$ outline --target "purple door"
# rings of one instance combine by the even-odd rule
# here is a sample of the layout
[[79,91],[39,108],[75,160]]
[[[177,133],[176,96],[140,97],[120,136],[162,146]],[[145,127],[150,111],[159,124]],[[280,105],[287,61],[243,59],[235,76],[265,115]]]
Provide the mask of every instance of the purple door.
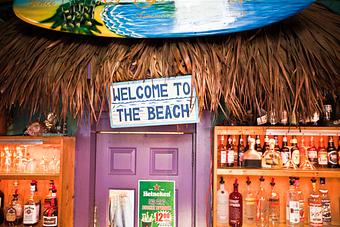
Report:
[[[192,187],[193,182],[192,169],[192,159],[193,153],[192,134],[178,134],[174,135],[170,134],[165,135],[157,134],[97,134],[96,159],[96,172],[95,203],[97,207],[98,217],[101,226],[108,226],[110,220],[114,219],[119,220],[116,227],[133,227],[137,227],[138,205],[138,179],[151,180],[174,180],[176,183],[176,219],[178,227],[188,227],[192,226],[192,218],[193,216],[192,203],[193,192]],[[127,191],[129,195],[133,193],[132,204],[127,209],[133,210],[132,215],[125,210],[117,212],[110,192],[115,191]],[[119,226],[119,223],[125,223],[125,226]],[[128,195],[125,192],[124,196]],[[130,218],[130,220],[125,219]]]

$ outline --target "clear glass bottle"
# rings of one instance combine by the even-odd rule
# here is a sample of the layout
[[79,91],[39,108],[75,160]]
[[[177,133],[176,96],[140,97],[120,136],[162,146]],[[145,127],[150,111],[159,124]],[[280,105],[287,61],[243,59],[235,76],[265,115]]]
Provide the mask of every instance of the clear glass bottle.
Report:
[[227,167],[233,167],[234,165],[234,157],[235,153],[233,144],[232,143],[232,139],[229,135],[228,142],[228,144],[226,149],[227,151]]
[[286,200],[287,198],[286,205],[286,226],[293,227],[299,226],[300,224],[300,204],[298,194],[296,191],[294,178],[290,177],[289,185],[290,183],[289,191],[288,189]]
[[324,141],[322,135],[320,138],[320,143],[318,151],[318,164],[319,168],[327,168],[328,160],[327,155],[327,151],[325,147],[324,146]]
[[261,168],[261,157],[260,153],[255,150],[254,148],[255,144],[255,140],[252,138],[250,138],[249,150],[247,150],[244,154],[244,167],[249,168]]
[[220,224],[228,224],[229,219],[228,214],[229,216],[228,205],[228,201],[229,195],[227,191],[225,189],[225,183],[223,179],[221,176],[219,184],[219,189],[217,192],[217,223]]
[[259,180],[260,180],[260,185],[258,193],[257,191],[256,202],[256,226],[261,226],[261,227],[269,225],[268,224],[268,201],[267,196],[264,189],[264,182],[265,180],[263,176],[261,176]]
[[254,194],[252,192],[250,187],[251,183],[250,179],[251,178],[247,177],[246,185],[247,184],[246,190],[247,190],[246,194],[244,198],[244,202],[243,223],[246,225],[255,225],[256,217],[256,198]]
[[324,178],[320,178],[320,186],[319,191],[321,195],[322,211],[322,218],[323,226],[331,226],[332,217],[331,210],[331,202],[328,194],[328,190],[325,185],[326,181],[326,179]]
[[338,166],[338,153],[334,145],[333,137],[331,136],[329,136],[327,151],[328,157],[328,168],[337,168]]
[[236,178],[235,180],[234,186],[234,190],[229,196],[229,225],[233,227],[241,227],[242,225],[243,214],[242,201],[242,196],[240,192],[239,194],[238,187],[238,182]]
[[291,159],[296,166],[298,167],[300,164],[300,150],[297,144],[297,140],[296,136],[293,136],[291,140]]
[[227,166],[227,153],[225,144],[225,140],[224,135],[221,135],[220,138],[218,146],[218,167],[221,168],[226,168]]
[[275,150],[275,141],[274,139],[270,139],[269,144],[269,149],[263,154],[262,159],[262,167],[265,168],[282,168],[282,163],[281,154]]
[[309,226],[318,227],[322,227],[322,206],[320,194],[318,192],[316,188],[316,179],[314,178],[311,179],[312,185],[312,192],[309,197],[308,200],[309,220]]
[[310,138],[310,145],[308,149],[307,148],[308,158],[309,160],[314,167],[318,167],[318,153],[314,143],[314,138],[312,135]]
[[308,152],[308,150],[304,143],[304,137],[302,137],[301,142],[300,151],[301,157],[301,161],[300,168],[304,170],[314,170],[315,168],[313,164],[309,161]]
[[273,177],[270,184],[271,186],[271,190],[269,198],[269,226],[278,226],[280,222],[280,197],[278,192],[276,191],[275,186],[275,180]]
[[232,139],[232,144],[234,152],[234,166],[238,166],[238,146],[236,142],[236,136],[234,135]]
[[238,153],[238,166],[242,167],[243,165],[243,158],[245,151],[244,143],[243,142],[243,138],[241,134],[239,138]]
[[305,204],[304,195],[300,187],[300,179],[301,178],[297,177],[295,179],[295,188],[298,195],[299,203],[300,203],[299,208],[300,224],[302,226],[304,225],[305,219]]
[[254,148],[260,155],[261,157],[263,155],[263,151],[262,150],[260,136],[258,135],[256,135],[255,146],[255,148]]
[[34,226],[38,224],[40,217],[40,213],[41,203],[40,199],[36,196],[37,187],[37,183],[34,179],[31,183],[30,187],[30,191],[31,193],[26,202],[24,206],[23,224],[26,226]]
[[288,136],[284,136],[282,141],[281,154],[283,166],[287,166],[288,162],[290,159],[290,150],[288,146],[287,137]]

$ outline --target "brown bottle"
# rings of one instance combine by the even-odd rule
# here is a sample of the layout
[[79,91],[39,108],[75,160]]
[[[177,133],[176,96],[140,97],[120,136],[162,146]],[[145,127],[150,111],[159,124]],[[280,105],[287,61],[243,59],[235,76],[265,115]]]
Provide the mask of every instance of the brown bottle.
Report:
[[238,182],[236,178],[235,180],[234,186],[234,190],[229,196],[229,225],[233,227],[240,227],[242,226],[243,214],[242,200],[242,196],[238,191]]
[[245,147],[244,147],[242,135],[241,134],[239,138],[238,151],[238,166],[243,166],[243,158],[245,151]]
[[334,146],[333,138],[331,135],[329,138],[327,150],[328,158],[328,168],[337,168],[338,166],[338,153]]
[[314,144],[314,138],[315,137],[311,136],[310,141],[310,146],[307,150],[308,157],[309,161],[313,164],[313,166],[317,167],[318,165],[318,153],[316,148]]
[[260,137],[259,135],[256,135],[255,145],[255,149],[262,157],[263,154],[261,146],[261,142]]
[[225,143],[225,138],[223,134],[220,138],[220,140],[218,146],[218,167],[221,168],[226,168],[227,166],[227,153]]
[[320,138],[320,143],[318,151],[318,166],[321,168],[326,168],[328,163],[326,162],[328,161],[327,158],[327,152],[325,147],[324,146],[323,137]]

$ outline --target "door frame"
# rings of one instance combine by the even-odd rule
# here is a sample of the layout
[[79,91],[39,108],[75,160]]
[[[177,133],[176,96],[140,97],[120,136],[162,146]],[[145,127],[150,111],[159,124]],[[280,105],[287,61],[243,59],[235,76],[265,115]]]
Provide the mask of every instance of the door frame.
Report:
[[[211,188],[212,186],[210,177],[211,171],[211,158],[212,136],[213,127],[212,126],[212,114],[207,111],[203,111],[200,118],[200,122],[196,124],[172,125],[162,126],[162,131],[171,132],[175,132],[184,131],[192,134],[192,161],[193,165],[192,174],[193,178],[192,183],[193,196],[192,201],[192,225],[196,227],[208,227],[212,225],[211,218]],[[86,226],[93,227],[94,214],[95,188],[95,163],[96,139],[98,131],[111,131],[109,132],[120,131],[126,133],[130,130],[129,128],[117,130],[110,128],[109,113],[103,113],[100,119],[97,123],[91,124],[90,120],[83,118],[79,123],[76,138],[76,171],[75,176],[75,205],[74,216],[75,226]],[[157,126],[151,126],[146,128],[149,133],[157,131]],[[138,134],[143,130],[135,128]]]

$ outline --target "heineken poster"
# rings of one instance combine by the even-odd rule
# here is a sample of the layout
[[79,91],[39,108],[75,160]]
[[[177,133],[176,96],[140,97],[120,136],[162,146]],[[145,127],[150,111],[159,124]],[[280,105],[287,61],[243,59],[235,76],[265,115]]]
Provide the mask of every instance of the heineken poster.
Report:
[[175,181],[139,180],[138,185],[138,191],[139,195],[138,202],[138,227],[175,227],[176,224],[175,219]]

